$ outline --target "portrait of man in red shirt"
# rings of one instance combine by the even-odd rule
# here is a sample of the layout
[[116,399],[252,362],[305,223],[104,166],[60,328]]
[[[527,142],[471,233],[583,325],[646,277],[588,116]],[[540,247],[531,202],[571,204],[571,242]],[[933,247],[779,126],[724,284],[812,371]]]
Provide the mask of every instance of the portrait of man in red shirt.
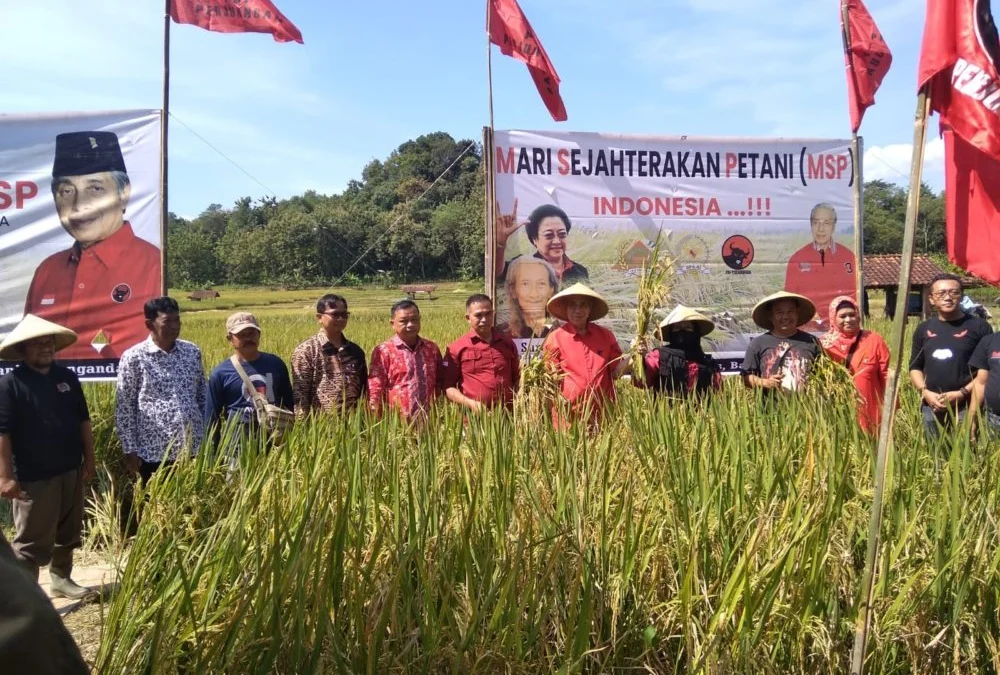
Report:
[[[835,241],[834,234],[837,222],[837,212],[831,204],[819,203],[811,209],[810,220],[812,240],[792,255],[787,264],[784,290],[807,297],[817,307],[827,307],[835,297],[843,295],[856,300],[855,283],[856,258],[851,250]],[[800,329],[810,332],[826,331],[829,327],[827,318],[817,314]]]
[[125,216],[131,194],[131,185],[117,135],[107,131],[84,131],[59,134],[56,139],[51,189],[60,224],[75,241],[69,248],[49,256],[36,268],[26,299],[24,311],[69,328],[78,334],[79,341],[60,355],[65,359],[114,359],[149,335],[144,323],[143,304],[150,299],[161,295],[161,260],[159,247],[136,236]]

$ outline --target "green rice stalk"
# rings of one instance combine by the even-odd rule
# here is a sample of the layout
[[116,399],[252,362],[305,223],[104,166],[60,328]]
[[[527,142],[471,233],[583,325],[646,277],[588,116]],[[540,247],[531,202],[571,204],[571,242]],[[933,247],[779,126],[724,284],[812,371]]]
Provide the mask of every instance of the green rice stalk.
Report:
[[674,281],[674,259],[668,250],[661,253],[662,228],[657,234],[648,263],[644,261],[637,287],[635,340],[631,345],[629,357],[633,373],[641,375],[643,367],[643,354],[651,349],[649,335],[656,310],[666,304],[670,296]]

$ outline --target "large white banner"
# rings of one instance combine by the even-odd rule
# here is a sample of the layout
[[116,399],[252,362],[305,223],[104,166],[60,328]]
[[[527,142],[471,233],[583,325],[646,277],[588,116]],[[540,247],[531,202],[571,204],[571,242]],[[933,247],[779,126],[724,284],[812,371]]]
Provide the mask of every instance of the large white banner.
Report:
[[637,277],[661,231],[661,250],[666,248],[677,263],[670,304],[661,315],[680,303],[710,314],[718,328],[706,341],[727,371],[736,368],[750,339],[761,332],[750,319],[750,309],[760,299],[783,288],[808,296],[817,306],[817,316],[804,330],[826,331],[828,303],[837,295],[856,296],[851,152],[849,140],[708,139],[580,133],[496,131],[495,139],[497,229],[495,278],[501,319],[528,350],[537,344],[556,322],[543,311],[546,300],[559,289],[582,281],[604,295],[613,310],[603,322],[625,342],[634,335]]
[[[103,379],[114,377],[121,352],[149,335],[144,323],[143,304],[161,293],[160,177],[161,113],[150,109],[100,113],[17,116],[0,116],[0,340],[29,312],[77,331],[79,342],[56,355],[57,359],[73,368],[82,378]],[[15,364],[0,362],[0,374]]]

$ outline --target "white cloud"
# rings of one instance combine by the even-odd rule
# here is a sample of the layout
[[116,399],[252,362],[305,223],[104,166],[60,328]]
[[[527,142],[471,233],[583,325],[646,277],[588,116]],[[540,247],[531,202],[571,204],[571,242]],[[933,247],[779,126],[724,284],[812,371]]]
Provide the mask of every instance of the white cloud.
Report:
[[[882,180],[905,186],[908,185],[912,161],[913,144],[901,143],[866,148],[864,152],[863,173],[865,181]],[[941,190],[943,186],[944,160],[944,141],[936,136],[926,141],[924,152],[922,182],[927,183],[935,190]]]

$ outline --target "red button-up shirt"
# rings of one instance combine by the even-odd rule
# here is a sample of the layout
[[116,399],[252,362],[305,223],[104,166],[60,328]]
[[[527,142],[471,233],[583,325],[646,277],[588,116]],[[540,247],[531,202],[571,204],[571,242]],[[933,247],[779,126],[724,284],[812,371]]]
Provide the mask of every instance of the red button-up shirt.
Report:
[[557,366],[564,376],[561,383],[562,394],[571,405],[574,412],[581,412],[589,402],[593,414],[599,416],[604,402],[615,398],[614,371],[618,367],[622,351],[613,332],[592,323],[588,325],[587,333],[582,335],[568,322],[551,332],[542,347],[553,364]]
[[370,406],[373,412],[380,413],[386,401],[408,419],[412,419],[425,413],[433,400],[441,392],[442,360],[439,348],[434,342],[420,338],[413,348],[408,347],[397,335],[390,339],[374,348],[372,353],[368,384]]
[[[161,263],[160,250],[152,244],[135,236],[128,222],[107,238],[85,249],[75,246],[47,257],[36,270],[27,295],[25,311],[75,331],[80,336],[76,343],[60,352],[59,359],[85,359],[118,358],[128,348],[144,340],[148,335],[143,312],[144,303],[161,294]],[[102,333],[106,345],[98,351],[91,343]]]
[[794,253],[789,259],[786,269],[786,277],[784,290],[806,296],[811,300],[819,311],[812,321],[800,328],[805,331],[825,331],[830,328],[829,323],[822,314],[835,297],[842,295],[855,299],[855,277],[856,259],[854,253],[842,245],[835,245],[829,248],[818,249],[813,243],[809,243]]
[[456,387],[466,396],[491,407],[500,404],[511,407],[520,373],[518,351],[509,335],[498,331],[493,332],[492,339],[488,342],[479,337],[475,331],[471,331],[448,346],[444,356],[444,388]]

